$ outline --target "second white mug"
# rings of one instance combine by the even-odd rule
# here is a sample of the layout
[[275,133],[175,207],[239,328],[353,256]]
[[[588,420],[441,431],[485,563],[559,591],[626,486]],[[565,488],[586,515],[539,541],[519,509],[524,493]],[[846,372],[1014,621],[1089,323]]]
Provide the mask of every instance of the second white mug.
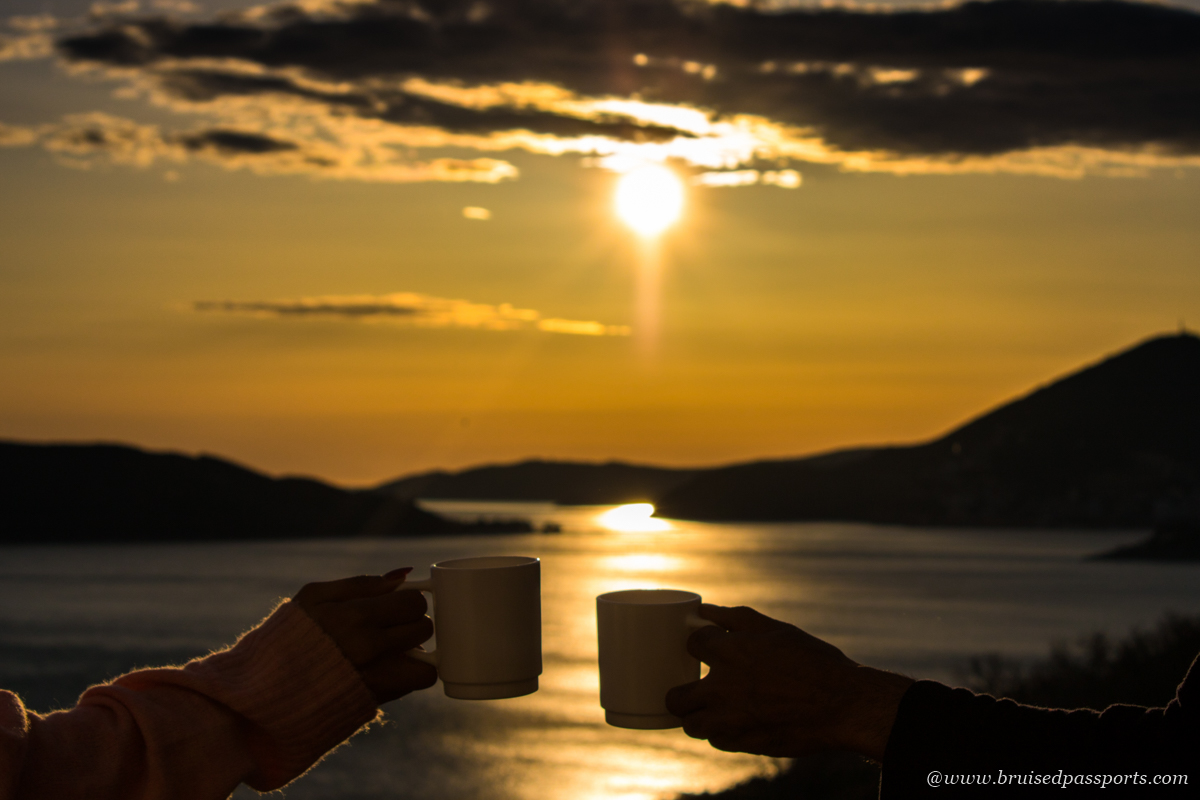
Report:
[[435,651],[412,650],[407,655],[437,667],[446,696],[459,699],[502,699],[530,694],[537,691],[542,670],[541,635],[540,560],[523,556],[492,556],[447,560],[432,565],[430,579],[404,583],[401,588],[430,592],[434,599]]
[[672,687],[699,680],[701,663],[686,651],[686,640],[695,628],[714,624],[696,615],[702,600],[699,594],[687,591],[667,589],[612,591],[597,597],[597,627],[599,651],[600,699],[608,723],[618,727],[638,729],[661,729],[679,727],[682,721],[668,712],[665,703],[666,694]]

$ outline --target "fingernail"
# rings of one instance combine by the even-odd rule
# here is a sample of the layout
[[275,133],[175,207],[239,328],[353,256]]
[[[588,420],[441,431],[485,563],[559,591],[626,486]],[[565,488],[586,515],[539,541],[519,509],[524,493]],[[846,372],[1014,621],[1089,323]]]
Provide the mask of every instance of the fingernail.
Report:
[[397,582],[402,581],[413,569],[413,567],[404,567],[387,572],[383,577],[384,581]]

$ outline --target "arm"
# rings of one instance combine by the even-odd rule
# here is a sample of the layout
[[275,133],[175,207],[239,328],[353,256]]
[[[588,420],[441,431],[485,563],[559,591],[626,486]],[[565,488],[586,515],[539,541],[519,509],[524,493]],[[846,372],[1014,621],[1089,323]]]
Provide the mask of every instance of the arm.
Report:
[[722,749],[788,758],[827,749],[850,750],[883,762],[883,797],[910,797],[938,791],[925,782],[930,771],[960,774],[1026,773],[1030,770],[1100,773],[1184,773],[1200,749],[1200,667],[1194,665],[1174,700],[1165,710],[1115,705],[1102,713],[1036,708],[927,681],[916,682],[899,675],[859,665],[832,646],[793,627],[746,608],[705,607],[699,613],[719,626],[698,629],[689,639],[689,651],[711,667],[705,679],[670,690],[667,708],[683,719],[685,732]]
[[1001,769],[1007,775],[1035,774],[1055,776],[1060,770],[1075,775],[1187,774],[1200,751],[1200,669],[1195,662],[1173,700],[1165,709],[1114,704],[1102,712],[1039,708],[926,681],[917,682],[902,700],[885,756],[882,788],[884,797],[913,797],[936,791],[925,782],[930,771],[961,774],[997,775]]
[[404,574],[309,585],[230,648],[181,667],[134,672],[85,692],[76,708],[42,716],[25,710],[15,695],[0,692],[0,799],[52,798],[226,798],[241,781],[263,791],[278,788],[304,772],[327,752],[378,716],[377,704],[434,683],[436,672],[402,654],[430,636],[423,598],[416,592],[394,592]]

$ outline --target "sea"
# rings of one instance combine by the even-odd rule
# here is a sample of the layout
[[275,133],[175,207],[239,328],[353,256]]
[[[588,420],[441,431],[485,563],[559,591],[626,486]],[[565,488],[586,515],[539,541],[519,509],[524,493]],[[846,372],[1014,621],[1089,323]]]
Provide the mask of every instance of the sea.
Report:
[[[781,767],[774,759],[719,752],[677,730],[633,731],[608,727],[598,702],[594,596],[628,588],[677,588],[695,591],[712,603],[751,606],[830,641],[861,662],[952,683],[960,680],[969,657],[990,653],[1028,661],[1046,655],[1051,645],[1101,631],[1114,635],[1151,627],[1167,612],[1200,614],[1200,565],[1095,561],[1087,557],[1140,538],[1145,532],[937,529],[845,524],[713,524],[618,517],[614,526],[610,507],[444,502],[428,506],[463,519],[523,517],[559,533],[194,544],[0,547],[0,686],[19,692],[37,711],[70,706],[84,687],[136,667],[177,663],[229,643],[305,583],[414,565],[414,577],[426,577],[430,564],[448,558],[501,554],[536,556],[542,560],[544,672],[536,695],[493,702],[446,699],[439,685],[386,705],[387,722],[356,737],[276,796],[307,800],[666,800],[684,792],[714,791]],[[245,800],[259,795],[243,786],[234,797]]]

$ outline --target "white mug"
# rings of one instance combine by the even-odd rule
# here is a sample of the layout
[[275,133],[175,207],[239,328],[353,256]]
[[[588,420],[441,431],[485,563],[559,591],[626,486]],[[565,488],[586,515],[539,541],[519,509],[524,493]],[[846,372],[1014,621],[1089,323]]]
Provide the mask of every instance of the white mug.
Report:
[[597,597],[597,625],[599,652],[600,700],[610,726],[638,729],[661,729],[679,727],[682,721],[667,711],[665,701],[668,689],[700,679],[700,662],[686,651],[686,641],[692,630],[714,624],[696,615],[702,599],[694,592],[668,589],[613,591]]
[[523,696],[537,691],[542,668],[541,643],[540,561],[536,558],[520,556],[492,556],[447,560],[432,565],[429,580],[405,582],[400,588],[432,593],[436,651],[412,650],[407,655],[437,667],[446,696],[459,699],[496,699]]

